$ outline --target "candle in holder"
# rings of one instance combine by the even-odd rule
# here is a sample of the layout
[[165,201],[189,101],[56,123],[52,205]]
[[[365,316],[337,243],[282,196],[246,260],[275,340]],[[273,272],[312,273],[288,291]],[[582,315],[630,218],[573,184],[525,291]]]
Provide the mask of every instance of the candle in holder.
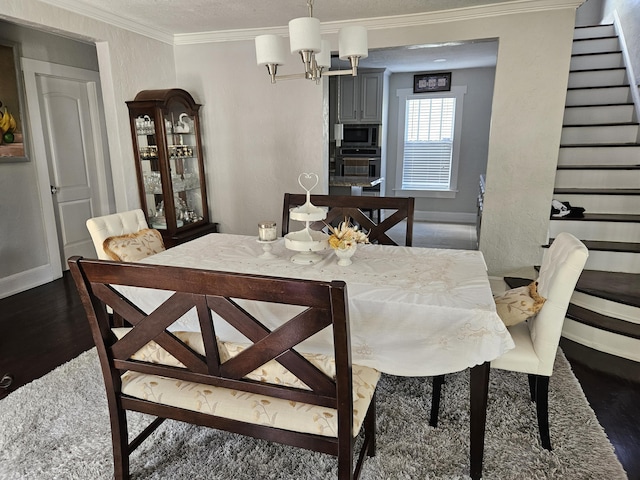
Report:
[[267,221],[258,223],[259,231],[259,241],[275,241],[277,238],[277,233],[276,222],[270,221]]

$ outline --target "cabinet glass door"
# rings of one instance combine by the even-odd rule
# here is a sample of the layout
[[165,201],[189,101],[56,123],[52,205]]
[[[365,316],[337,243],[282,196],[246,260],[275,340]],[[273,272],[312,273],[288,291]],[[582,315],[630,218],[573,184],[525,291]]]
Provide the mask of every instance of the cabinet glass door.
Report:
[[145,207],[153,228],[167,229],[164,213],[163,194],[162,174],[161,176],[159,157],[159,148],[157,140],[156,127],[153,117],[153,112],[141,113],[135,119],[135,125],[138,153],[138,159],[143,178],[146,203]]
[[185,111],[181,104],[173,104],[164,115],[166,138],[177,227],[189,224],[203,220],[203,196],[201,190],[200,155],[196,134],[196,120],[193,115]]

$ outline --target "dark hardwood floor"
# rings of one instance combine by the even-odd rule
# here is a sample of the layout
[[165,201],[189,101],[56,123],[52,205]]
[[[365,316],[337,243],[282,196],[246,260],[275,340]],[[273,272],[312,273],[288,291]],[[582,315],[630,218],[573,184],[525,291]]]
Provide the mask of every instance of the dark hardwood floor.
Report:
[[[62,278],[22,293],[0,300],[0,378],[4,378],[0,385],[8,381],[6,375],[11,375],[12,381],[8,388],[0,388],[0,409],[3,398],[19,387],[41,376],[92,347],[93,343],[83,309],[70,275],[67,271]],[[585,394],[616,450],[618,456],[631,480],[640,480],[640,364],[592,350],[563,338],[561,346],[584,390]]]

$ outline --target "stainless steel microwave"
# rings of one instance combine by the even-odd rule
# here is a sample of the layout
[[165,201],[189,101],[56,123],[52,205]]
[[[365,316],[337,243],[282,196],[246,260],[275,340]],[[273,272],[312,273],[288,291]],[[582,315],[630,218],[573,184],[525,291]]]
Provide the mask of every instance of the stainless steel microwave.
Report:
[[343,134],[342,147],[378,147],[378,125],[353,125],[345,124],[343,127]]

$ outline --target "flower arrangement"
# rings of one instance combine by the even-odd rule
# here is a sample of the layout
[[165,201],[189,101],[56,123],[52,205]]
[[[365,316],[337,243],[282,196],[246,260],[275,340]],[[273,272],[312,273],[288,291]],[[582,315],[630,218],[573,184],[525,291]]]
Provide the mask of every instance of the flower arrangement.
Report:
[[328,240],[331,247],[337,250],[344,250],[352,247],[359,243],[369,243],[368,235],[363,232],[358,230],[358,227],[352,225],[349,218],[345,218],[345,220],[336,227],[326,224],[331,233]]

